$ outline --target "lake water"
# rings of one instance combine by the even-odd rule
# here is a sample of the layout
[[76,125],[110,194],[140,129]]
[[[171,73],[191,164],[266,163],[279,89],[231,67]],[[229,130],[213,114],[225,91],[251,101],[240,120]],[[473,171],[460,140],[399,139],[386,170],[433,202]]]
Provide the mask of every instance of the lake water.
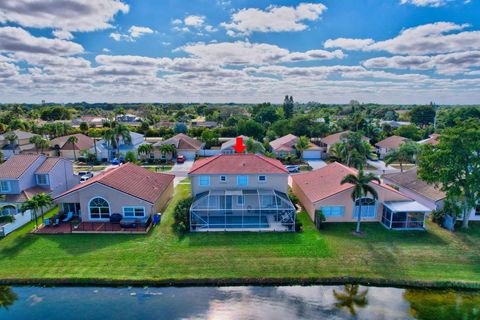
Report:
[[344,286],[318,286],[240,287],[133,288],[69,287],[46,288],[40,287],[0,287],[0,319],[148,319],[338,319],[430,319],[434,320],[453,319],[480,319],[480,292],[435,291],[391,288],[383,288],[346,285]]

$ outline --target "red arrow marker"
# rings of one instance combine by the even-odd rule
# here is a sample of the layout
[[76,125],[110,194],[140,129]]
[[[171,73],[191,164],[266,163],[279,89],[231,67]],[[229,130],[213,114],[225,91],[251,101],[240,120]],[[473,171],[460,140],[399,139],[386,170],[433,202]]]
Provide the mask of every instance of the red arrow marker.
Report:
[[237,137],[236,140],[236,145],[234,146],[233,147],[237,153],[241,153],[245,150],[246,146],[244,145],[243,144],[243,138],[241,137]]

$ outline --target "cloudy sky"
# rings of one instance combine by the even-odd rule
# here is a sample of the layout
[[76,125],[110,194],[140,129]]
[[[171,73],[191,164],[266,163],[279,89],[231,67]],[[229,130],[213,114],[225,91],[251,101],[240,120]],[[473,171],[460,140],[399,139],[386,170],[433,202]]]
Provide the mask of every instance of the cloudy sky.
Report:
[[38,102],[42,100],[60,102],[280,102],[285,94],[293,95],[300,102],[316,101],[320,102],[345,103],[353,98],[365,102],[392,103],[412,103],[469,104],[480,103],[480,0],[326,0],[320,1],[264,0],[0,0],[0,102]]

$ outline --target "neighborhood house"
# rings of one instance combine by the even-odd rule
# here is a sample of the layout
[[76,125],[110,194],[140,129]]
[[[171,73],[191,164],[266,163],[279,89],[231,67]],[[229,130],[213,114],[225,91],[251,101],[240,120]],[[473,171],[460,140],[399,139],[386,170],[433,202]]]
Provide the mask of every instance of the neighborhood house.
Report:
[[[71,213],[80,218],[81,222],[77,230],[82,231],[96,231],[88,228],[97,226],[99,231],[106,230],[101,228],[102,224],[89,224],[89,222],[101,222],[107,225],[114,214],[124,219],[130,220],[147,227],[153,214],[161,212],[173,194],[173,185],[174,175],[156,173],[131,163],[128,163],[103,172],[87,181],[72,188],[55,198],[55,202],[60,205],[61,210],[65,213]],[[112,228],[107,230],[114,231]]]
[[288,197],[288,172],[278,160],[268,158],[262,155],[246,154],[237,154],[233,155],[220,155],[196,161],[189,173],[194,200],[190,210],[191,231],[295,231],[295,208]]
[[408,139],[403,137],[397,136],[392,136],[380,141],[375,144],[376,150],[377,154],[378,152],[379,159],[382,159],[391,151],[397,150],[400,146],[402,144],[408,141]]
[[[278,158],[283,158],[289,155],[296,155],[297,153],[296,145],[299,139],[298,137],[292,134],[289,134],[282,137],[272,141],[270,143],[272,150]],[[306,150],[303,150],[302,157],[304,159],[321,159],[322,153],[322,148],[310,142]]]
[[357,222],[361,202],[361,220],[366,221],[380,221],[387,229],[424,229],[426,214],[432,211],[427,207],[417,202],[391,187],[385,184],[370,183],[379,196],[377,200],[370,196],[353,201],[351,197],[353,185],[349,184],[341,184],[342,179],[349,174],[357,175],[357,170],[350,168],[339,163],[335,162],[321,168],[310,172],[292,176],[292,189],[314,222],[316,218],[316,212],[320,209],[326,218],[326,222]]
[[172,145],[176,148],[177,155],[182,155],[188,160],[194,160],[198,154],[199,150],[203,149],[204,143],[188,136],[186,134],[180,133],[167,140],[158,142],[153,145],[154,149],[154,157],[157,159],[167,160],[171,160],[174,154],[163,154],[160,149],[162,145]]
[[[78,157],[84,152],[92,150],[94,153],[94,143],[93,139],[83,134],[79,133],[77,134],[69,135],[56,138],[50,141],[50,145],[53,150],[52,152],[54,156],[60,156],[67,159],[73,160]],[[69,137],[75,137],[78,141],[74,143],[69,141]]]

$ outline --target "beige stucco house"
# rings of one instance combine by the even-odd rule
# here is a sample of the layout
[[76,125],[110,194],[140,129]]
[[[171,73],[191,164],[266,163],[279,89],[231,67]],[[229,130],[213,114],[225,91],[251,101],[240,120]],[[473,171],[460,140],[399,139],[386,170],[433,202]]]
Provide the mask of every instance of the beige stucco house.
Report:
[[317,211],[321,210],[326,218],[326,222],[355,222],[358,218],[360,201],[362,205],[361,220],[366,221],[375,221],[380,222],[389,229],[425,229],[424,221],[427,213],[431,211],[428,207],[419,203],[397,190],[386,184],[372,182],[371,186],[376,190],[379,198],[373,199],[370,194],[367,198],[358,199],[354,202],[351,197],[353,185],[349,184],[341,184],[342,179],[349,174],[357,174],[356,170],[335,162],[324,167],[307,173],[292,176],[292,188],[310,217],[315,220]]
[[109,221],[111,215],[117,213],[128,219],[148,220],[153,214],[161,212],[173,194],[173,175],[152,172],[146,169],[131,163],[128,163],[106,171],[83,183],[78,185],[55,198],[55,202],[59,205],[64,212],[72,212],[80,217],[82,222]]
[[288,189],[288,172],[282,164],[277,160],[254,154],[223,154],[200,160],[195,162],[189,174],[194,201],[190,210],[191,231],[294,231],[295,209],[287,195]]

